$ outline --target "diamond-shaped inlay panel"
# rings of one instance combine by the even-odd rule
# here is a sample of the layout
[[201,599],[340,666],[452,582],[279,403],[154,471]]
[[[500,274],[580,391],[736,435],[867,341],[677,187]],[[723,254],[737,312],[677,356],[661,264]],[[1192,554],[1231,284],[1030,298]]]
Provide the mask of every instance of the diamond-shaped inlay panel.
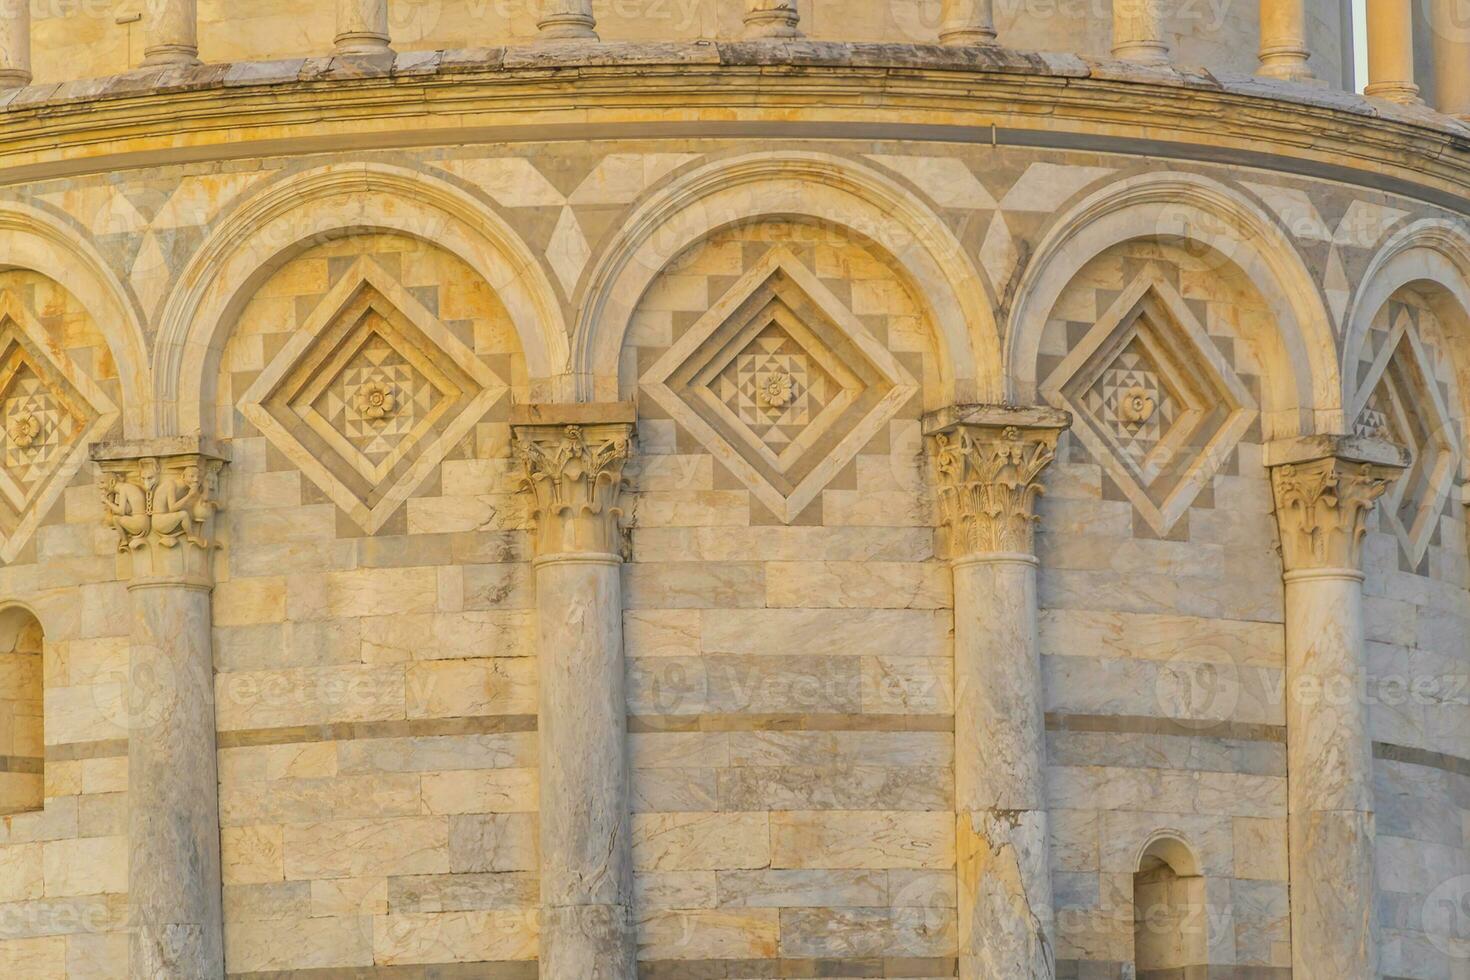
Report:
[[1156,275],[1145,273],[1132,283],[1063,360],[1042,387],[1051,403],[1075,414],[1074,434],[1122,489],[1157,534],[1165,535],[1188,509],[1258,415],[1252,395],[1173,286]]
[[84,461],[88,444],[102,437],[117,417],[117,410],[105,394],[64,356],[53,356],[52,341],[26,311],[7,298],[0,306],[0,535],[0,560],[12,560],[34,530],[41,514],[51,505]]
[[242,413],[368,533],[376,531],[509,388],[454,333],[371,260],[363,257],[348,271],[242,398]]
[[1411,460],[1404,474],[1390,485],[1380,512],[1387,527],[1395,534],[1409,562],[1416,566],[1422,561],[1431,542],[1460,465],[1460,451],[1443,394],[1435,382],[1433,367],[1407,308],[1398,309],[1389,338],[1370,369],[1354,424],[1356,433],[1383,439],[1407,448]]
[[793,521],[918,389],[916,381],[828,288],[784,248],[773,248],[642,376],[645,390],[750,488],[782,521]]

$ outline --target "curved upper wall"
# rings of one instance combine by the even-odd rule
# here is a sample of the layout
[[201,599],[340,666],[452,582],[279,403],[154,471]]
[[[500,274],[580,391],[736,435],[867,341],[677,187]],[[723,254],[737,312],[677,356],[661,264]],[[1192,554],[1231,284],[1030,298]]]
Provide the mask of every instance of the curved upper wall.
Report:
[[[306,57],[328,53],[335,30],[333,5],[295,0],[199,0],[199,57],[210,63]],[[128,9],[138,7],[138,0],[126,4],[62,3],[35,12],[33,65],[36,81],[63,81],[115,74],[139,63],[143,46],[141,21],[129,21]],[[536,35],[535,0],[395,0],[390,6],[390,28],[396,48],[406,51],[502,45],[528,41]],[[1258,68],[1259,6],[1254,0],[1180,0],[1167,4],[1162,26],[1177,65],[1250,74]],[[999,0],[994,10],[1000,42],[1017,49],[1108,58],[1112,48],[1112,8],[1108,0]],[[608,41],[680,41],[739,38],[744,6],[737,0],[618,0],[595,5],[598,33]],[[897,43],[932,43],[938,35],[939,0],[800,0],[801,30],[813,40]],[[1307,0],[1307,42],[1316,76],[1334,86],[1351,89],[1351,38],[1343,0]]]

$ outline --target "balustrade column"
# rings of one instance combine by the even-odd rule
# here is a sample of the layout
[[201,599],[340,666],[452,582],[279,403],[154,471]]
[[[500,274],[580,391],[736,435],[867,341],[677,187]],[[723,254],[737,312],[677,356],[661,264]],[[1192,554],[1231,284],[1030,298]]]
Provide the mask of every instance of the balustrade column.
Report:
[[746,38],[791,38],[803,36],[799,26],[800,17],[796,0],[747,0],[747,10],[744,20]]
[[388,0],[337,0],[337,32],[334,40],[335,54],[343,56],[360,56],[392,54],[388,12]]
[[537,23],[540,40],[577,39],[597,40],[596,22],[592,7],[592,0],[543,0],[540,17]]
[[199,64],[198,53],[196,0],[152,0],[144,4],[145,18],[145,33],[144,66],[191,65]]
[[1351,438],[1321,437],[1273,444],[1268,449],[1285,580],[1286,699],[1289,851],[1293,973],[1302,980],[1376,980],[1378,975],[1375,920],[1374,823],[1371,740],[1368,725],[1361,547],[1370,511],[1407,461],[1404,452],[1385,443]]
[[178,438],[140,443],[104,443],[93,446],[92,455],[100,469],[106,522],[118,533],[118,571],[129,591],[131,614],[127,703],[129,710],[128,748],[130,975],[138,980],[216,980],[224,976],[211,602],[215,512],[219,509],[218,481],[224,462],[224,452],[198,439]]
[[942,44],[954,46],[973,45],[987,45],[996,43],[997,37],[993,15],[993,0],[942,0],[939,39]]
[[1306,0],[1260,0],[1260,24],[1261,44],[1258,57],[1260,62],[1259,75],[1285,81],[1307,81],[1315,77],[1308,65],[1310,53],[1306,43]]
[[1437,107],[1443,113],[1470,121],[1470,10],[1462,0],[1433,0],[1430,15],[1433,45],[1434,83]]
[[31,60],[31,29],[30,0],[0,0],[0,90],[28,85],[32,81]]
[[631,405],[519,406],[513,424],[515,452],[524,469],[524,489],[531,494],[538,618],[541,895],[540,968],[542,980],[636,980],[635,935],[632,917],[632,882],[621,583],[623,539],[619,501],[623,469],[631,454],[634,424]]
[[1113,56],[1120,60],[1143,64],[1164,65],[1170,61],[1170,49],[1164,38],[1163,0],[1112,0],[1113,24]]
[[1053,914],[1044,790],[1045,728],[1038,632],[1037,566],[1033,538],[1041,474],[1054,457],[1058,435],[1071,423],[1068,414],[1054,410],[967,406],[928,415],[924,424],[936,459],[942,537],[953,568],[954,617],[956,836],[959,892],[960,976],[965,980],[1050,980],[1054,977]]
[[1412,0],[1366,0],[1366,10],[1369,84],[1363,89],[1366,96],[1407,104],[1419,102],[1419,89],[1415,81]]

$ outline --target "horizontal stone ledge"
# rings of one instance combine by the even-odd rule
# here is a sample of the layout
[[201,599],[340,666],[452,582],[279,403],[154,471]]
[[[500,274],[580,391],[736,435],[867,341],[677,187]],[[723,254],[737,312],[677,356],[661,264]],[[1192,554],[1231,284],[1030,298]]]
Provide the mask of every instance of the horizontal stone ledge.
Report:
[[1379,760],[1410,764],[1463,776],[1470,776],[1470,759],[1432,750],[1375,741],[1373,745],[1374,759]]
[[392,738],[521,733],[537,731],[538,717],[528,714],[513,714],[421,719],[404,719],[368,722],[351,722],[255,729],[236,729],[218,732],[217,738],[218,748],[231,748],[313,743],[311,742],[387,739]]
[[536,961],[498,961],[492,962],[320,968],[228,974],[228,980],[535,980],[538,976],[538,965]]
[[954,732],[954,717],[949,714],[862,714],[800,713],[756,714],[727,713],[694,715],[630,715],[627,720],[628,731],[633,734],[711,732]]
[[1058,732],[1158,735],[1279,743],[1284,744],[1287,738],[1285,726],[1209,719],[1180,719],[1155,716],[1049,713],[1045,717],[1047,731]]
[[9,773],[37,775],[42,773],[44,769],[44,759],[39,757],[0,755],[0,772]]
[[774,41],[711,40],[550,43],[399,52],[392,58],[377,56],[327,56],[130,70],[113,76],[36,84],[0,93],[0,109],[15,112],[164,93],[354,81],[391,82],[467,74],[699,67],[770,70],[820,68],[926,71],[1049,77],[1064,81],[1082,79],[1230,93],[1399,121],[1466,136],[1470,129],[1458,119],[1421,106],[1404,106],[1369,100],[1354,92],[1181,66],[1142,66],[1126,62],[987,46],[820,41],[800,38]]
[[891,957],[887,958],[791,958],[724,960],[648,960],[639,963],[639,980],[765,980],[769,978],[812,978],[833,977],[852,978],[958,977],[957,959],[946,957]]
[[128,755],[128,740],[124,738],[115,739],[53,744],[45,746],[45,760],[49,762],[62,762],[125,757]]

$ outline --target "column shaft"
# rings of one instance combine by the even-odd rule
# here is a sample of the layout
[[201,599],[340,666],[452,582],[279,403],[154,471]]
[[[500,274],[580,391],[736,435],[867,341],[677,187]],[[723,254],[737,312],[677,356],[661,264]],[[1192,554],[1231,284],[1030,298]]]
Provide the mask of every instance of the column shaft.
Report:
[[524,471],[523,488],[531,494],[538,610],[541,894],[540,967],[542,980],[636,980],[636,936],[633,922],[629,768],[627,759],[621,579],[622,549],[619,500],[623,468],[632,451],[632,406],[522,406],[515,408],[514,446]]
[[956,850],[961,980],[1051,980],[1055,976],[1052,897],[1045,802],[1045,737],[1043,691],[1038,632],[1037,562],[1034,556],[1035,503],[1041,492],[1040,476],[1055,456],[1056,440],[1071,419],[1056,410],[963,405],[925,416],[923,429],[932,440],[938,476],[938,502],[945,550],[952,559],[954,611]]
[[569,556],[538,559],[536,570],[540,647],[541,882],[543,907],[541,969],[547,978],[633,978],[636,974],[631,917],[632,874],[629,847],[629,776],[626,752],[626,712],[621,611],[620,558],[614,555]]
[[196,438],[176,438],[143,443],[103,443],[92,446],[92,455],[102,472],[102,500],[107,525],[117,532],[117,573],[128,585],[131,610],[128,704],[130,976],[139,980],[217,980],[224,977],[218,796],[211,606],[215,512],[219,510],[218,481],[224,453]]
[[1419,89],[1415,83],[1413,29],[1411,0],[1366,0],[1369,85],[1364,90],[1364,95],[1401,103],[1419,102]]
[[1433,0],[1430,11],[1433,46],[1434,82],[1438,110],[1444,113],[1470,120],[1470,14],[1462,0]]
[[1406,451],[1372,440],[1344,437],[1319,437],[1267,446],[1285,578],[1286,702],[1288,781],[1288,822],[1293,971],[1301,980],[1374,980],[1378,975],[1375,918],[1375,856],[1371,738],[1366,700],[1361,545],[1374,504],[1407,463]]
[[1162,0],[1112,0],[1113,22],[1113,55],[1120,60],[1144,64],[1166,65],[1170,59],[1170,49],[1163,36],[1164,21]]
[[597,40],[598,36],[591,0],[543,0],[540,17],[537,24],[541,40],[575,39]]
[[1044,718],[1037,632],[1036,563],[1027,556],[996,555],[957,560],[954,567],[956,711],[956,794],[962,977],[978,979],[995,977],[1048,978],[1055,974],[1050,942],[1052,900],[1044,793]]
[[129,659],[130,706],[134,714],[129,739],[129,902],[132,912],[131,977],[176,980],[222,977],[221,883],[210,597],[208,588],[178,583],[135,583],[130,589],[132,620]]
[[941,18],[939,30],[939,38],[942,44],[954,46],[994,44],[997,38],[993,15],[993,0],[943,0],[941,8]]
[[337,0],[337,31],[334,41],[336,54],[347,56],[391,54],[388,12],[388,0]]
[[800,16],[796,0],[747,0],[747,10],[744,20],[746,38],[792,38],[802,36],[799,26]]
[[31,60],[31,29],[30,0],[0,0],[0,90],[28,85],[32,81]]
[[1308,63],[1310,53],[1306,43],[1306,15],[1305,0],[1260,0],[1261,44],[1259,54],[1259,75],[1286,81],[1304,81],[1314,77]]
[[1354,569],[1292,572],[1286,578],[1286,621],[1289,843],[1295,975],[1305,978],[1376,978],[1374,835],[1371,745],[1363,693],[1365,683],[1362,578]]
[[181,65],[198,65],[197,14],[195,0],[153,0],[145,5],[145,33],[144,66]]

